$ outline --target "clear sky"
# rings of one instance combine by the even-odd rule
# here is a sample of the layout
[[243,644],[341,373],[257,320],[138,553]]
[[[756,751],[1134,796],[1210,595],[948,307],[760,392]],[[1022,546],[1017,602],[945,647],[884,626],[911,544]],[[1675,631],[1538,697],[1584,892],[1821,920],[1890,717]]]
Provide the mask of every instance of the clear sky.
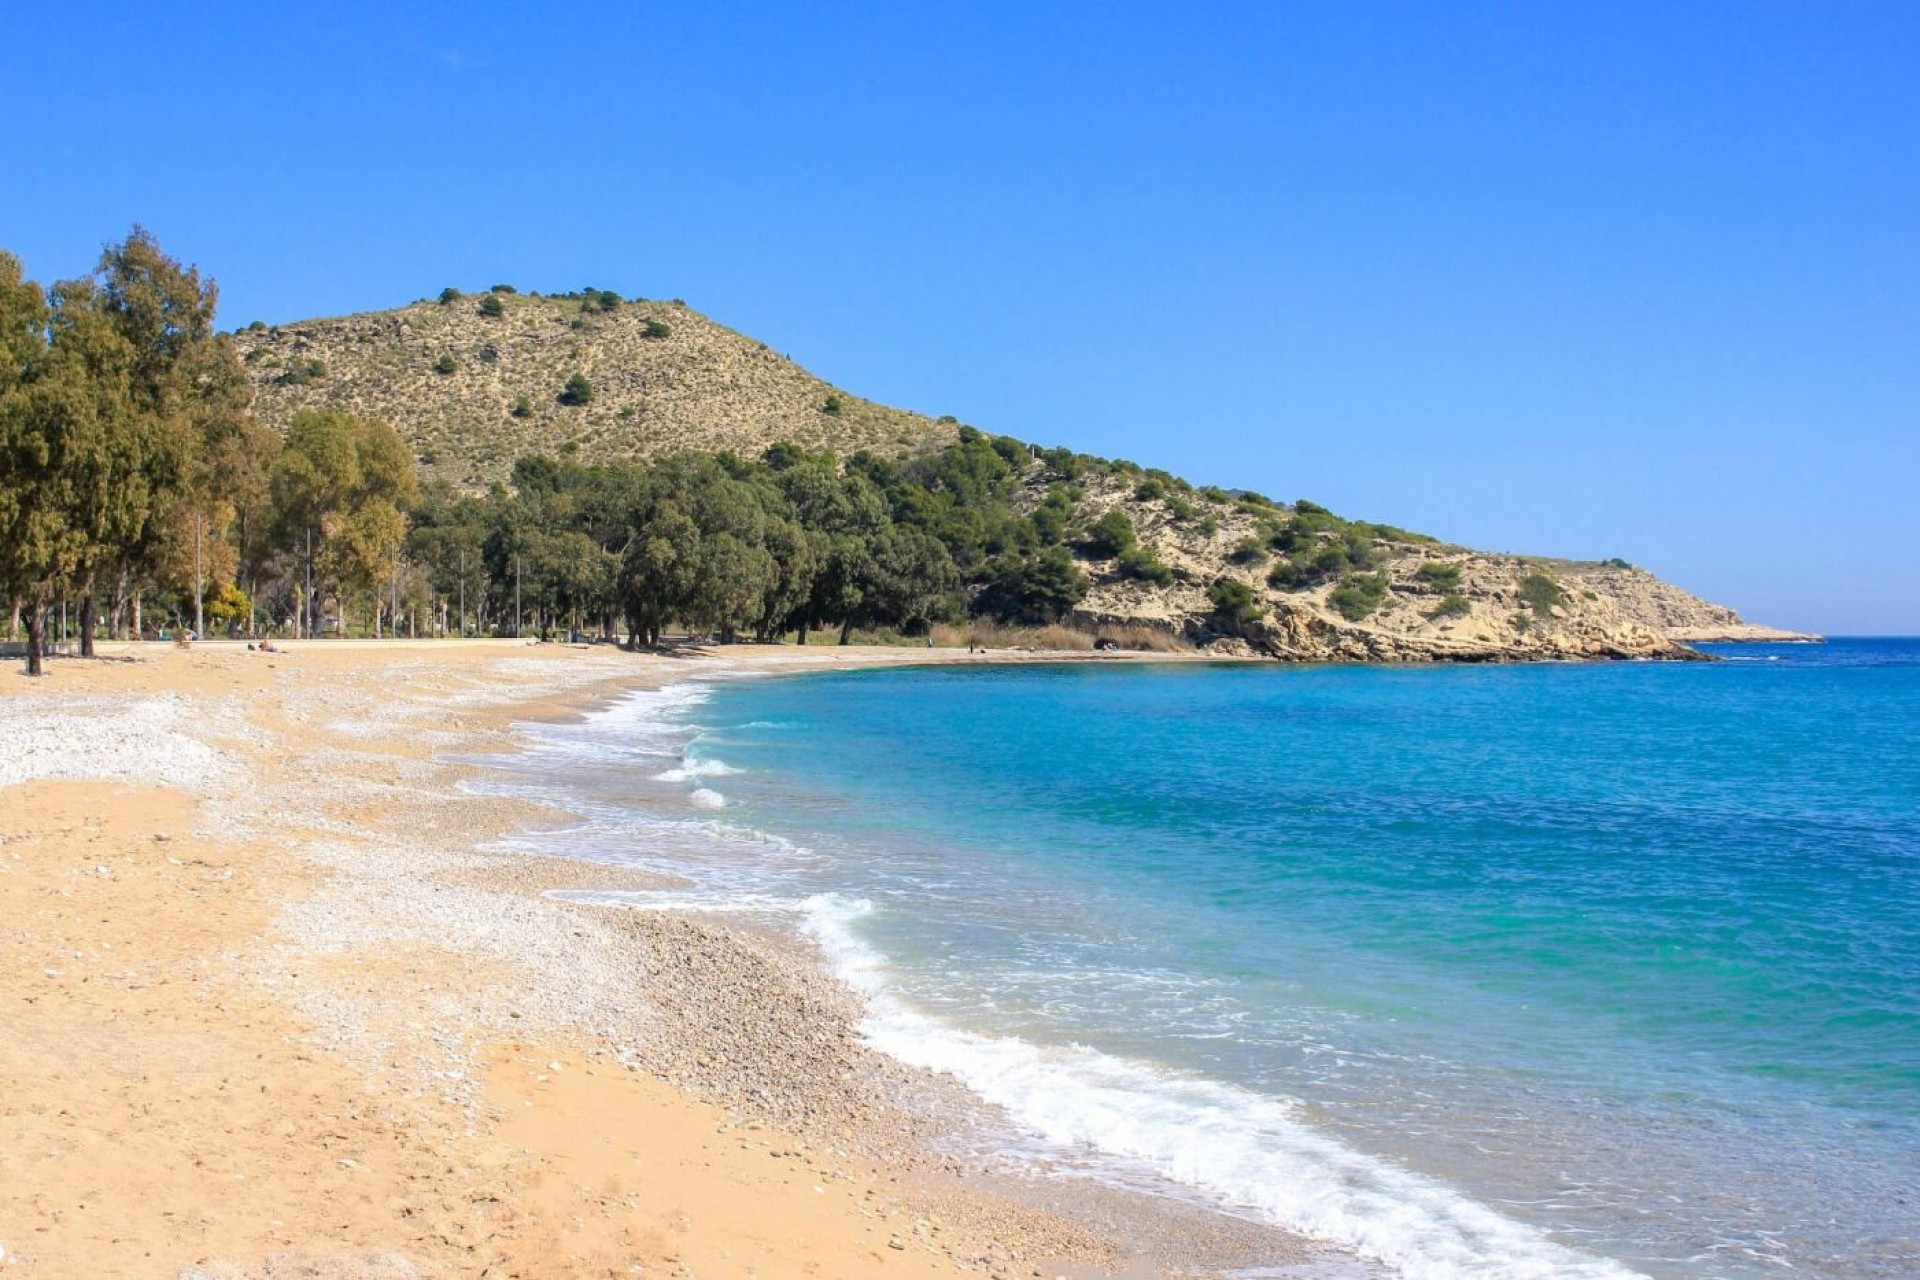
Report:
[[457,284],[678,297],[859,394],[1013,434],[1400,524],[1483,548],[1631,560],[1762,621],[1841,633],[1920,632],[1920,3],[1463,4],[459,5],[49,5],[0,0],[0,57],[10,101],[0,136],[0,240],[42,281],[81,273],[137,220],[220,281],[226,324],[387,308]]

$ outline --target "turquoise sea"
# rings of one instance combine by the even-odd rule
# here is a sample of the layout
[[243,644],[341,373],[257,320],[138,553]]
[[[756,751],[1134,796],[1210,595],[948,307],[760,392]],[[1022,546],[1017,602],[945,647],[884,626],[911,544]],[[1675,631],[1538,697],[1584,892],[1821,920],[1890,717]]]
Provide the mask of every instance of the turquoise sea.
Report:
[[578,724],[538,727],[516,784],[568,805],[580,823],[527,838],[544,850],[672,872],[685,887],[658,894],[586,894],[640,908],[761,913],[808,931],[870,1000],[869,1039],[904,1060],[954,1073],[1011,1117],[991,1158],[1048,1176],[1097,1178],[1204,1201],[1335,1242],[1406,1276],[1912,1276],[1920,1273],[1920,640],[1836,640],[1821,646],[1716,646],[1717,663],[1396,668],[1227,665],[949,667],[726,680],[635,694]]

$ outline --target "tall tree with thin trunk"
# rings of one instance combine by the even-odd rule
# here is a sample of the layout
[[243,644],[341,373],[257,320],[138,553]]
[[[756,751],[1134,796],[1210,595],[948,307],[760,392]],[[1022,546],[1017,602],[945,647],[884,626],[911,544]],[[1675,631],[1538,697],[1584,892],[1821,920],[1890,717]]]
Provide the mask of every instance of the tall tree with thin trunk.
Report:
[[56,586],[71,573],[84,540],[69,523],[70,478],[67,471],[69,444],[86,423],[92,407],[83,375],[70,359],[55,356],[48,339],[49,310],[42,288],[24,278],[17,258],[0,251],[0,590],[18,602],[27,624],[27,673],[41,675],[48,605]]

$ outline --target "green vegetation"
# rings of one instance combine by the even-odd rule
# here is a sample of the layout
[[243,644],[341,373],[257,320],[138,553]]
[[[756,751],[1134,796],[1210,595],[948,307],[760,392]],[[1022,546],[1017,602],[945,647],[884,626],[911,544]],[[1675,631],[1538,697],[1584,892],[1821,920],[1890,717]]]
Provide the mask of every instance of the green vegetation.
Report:
[[1353,574],[1328,595],[1328,605],[1349,621],[1360,621],[1375,611],[1389,596],[1389,583],[1385,574]]
[[1566,593],[1553,578],[1543,573],[1537,572],[1528,575],[1520,581],[1518,592],[1521,598],[1536,614],[1549,614],[1554,608],[1564,605],[1567,600]]
[[825,399],[821,407],[823,413],[836,416],[842,412],[843,404],[839,396],[830,394]]
[[1457,594],[1448,594],[1436,606],[1424,615],[1431,620],[1444,620],[1468,615],[1472,608],[1471,602],[1464,596]]
[[435,372],[443,376],[453,374],[459,367],[457,359],[450,353],[444,353],[436,360],[433,366]]
[[1174,571],[1144,548],[1135,546],[1120,553],[1116,558],[1117,568],[1121,576],[1140,580],[1161,586],[1171,585],[1175,578]]
[[534,411],[532,403],[529,397],[522,395],[516,398],[509,410],[510,415],[517,419],[526,419],[531,417]]
[[496,318],[502,316],[505,311],[505,307],[497,292],[490,293],[479,302],[477,309],[478,315],[489,318]]
[[1123,510],[1116,508],[1103,513],[1090,527],[1081,547],[1094,559],[1112,559],[1134,549],[1137,543],[1137,534],[1131,520]]
[[1458,563],[1438,562],[1430,562],[1423,563],[1416,572],[1416,577],[1425,585],[1443,593],[1455,592],[1460,585],[1462,574],[1462,565]]
[[444,306],[449,305],[459,300],[464,296],[459,289],[449,286],[441,291],[438,297],[439,303]]
[[324,379],[328,372],[326,364],[317,358],[302,360],[297,359],[290,362],[277,380],[283,385],[302,386]]
[[647,319],[642,328],[641,337],[651,340],[658,340],[668,338],[671,333],[670,327],[657,319]]
[[559,403],[569,406],[584,406],[592,401],[594,394],[593,386],[583,373],[577,372],[570,376],[562,391],[556,398]]
[[1208,597],[1217,618],[1236,628],[1252,623],[1263,615],[1264,609],[1258,605],[1251,587],[1236,579],[1222,578],[1215,581],[1209,589]]
[[165,256],[152,236],[137,227],[123,243],[106,248],[93,275],[46,288],[24,278],[16,258],[0,252],[0,592],[15,602],[27,626],[27,672],[41,673],[49,608],[57,598],[78,605],[81,653],[91,655],[102,603],[115,633],[138,629],[144,591],[168,592],[191,624],[203,628],[208,591],[229,584],[244,538],[263,500],[265,471],[277,442],[247,415],[248,382],[230,342],[214,330],[214,289],[196,271]]

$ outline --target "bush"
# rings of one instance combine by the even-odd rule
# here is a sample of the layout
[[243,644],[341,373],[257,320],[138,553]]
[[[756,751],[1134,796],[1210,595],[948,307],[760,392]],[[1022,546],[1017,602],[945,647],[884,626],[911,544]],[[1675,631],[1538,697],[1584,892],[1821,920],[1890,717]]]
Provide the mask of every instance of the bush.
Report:
[[493,294],[504,294],[511,295],[517,293],[516,287],[510,284],[495,284],[490,287],[489,292]]
[[1548,614],[1554,608],[1564,604],[1567,598],[1564,591],[1554,579],[1543,573],[1536,572],[1525,576],[1519,585],[1519,596],[1537,614]]
[[1164,501],[1167,510],[1174,520],[1179,523],[1185,523],[1192,520],[1197,515],[1197,510],[1193,504],[1181,496],[1168,496]]
[[1389,584],[1385,574],[1359,574],[1351,577],[1329,594],[1327,604],[1349,621],[1359,621],[1375,611],[1388,595]]
[[559,403],[570,406],[583,406],[591,402],[594,392],[591,384],[584,374],[576,372],[569,379],[557,399]]
[[1134,490],[1134,498],[1143,501],[1152,501],[1164,498],[1167,492],[1165,484],[1157,478],[1149,477],[1141,482]]
[[491,364],[498,360],[498,349],[490,343],[481,347],[477,354],[478,358],[482,363]]
[[265,331],[268,327],[264,321],[256,319],[247,326],[248,331],[253,332]]
[[1229,555],[1230,561],[1236,564],[1248,566],[1262,563],[1268,558],[1269,552],[1263,540],[1257,535],[1250,535],[1237,543]]
[[1265,611],[1257,604],[1252,587],[1236,579],[1222,578],[1215,581],[1209,589],[1208,597],[1216,615],[1237,625],[1242,625],[1257,620]]
[[656,340],[667,338],[671,332],[669,326],[656,319],[648,319],[643,325],[641,335],[644,339]]
[[533,406],[528,396],[520,395],[511,406],[510,412],[511,416],[521,419],[529,418],[533,412]]
[[1620,557],[1612,557],[1601,562],[1604,566],[1619,569],[1632,569],[1634,566],[1628,561]]
[[457,371],[459,366],[455,357],[450,352],[440,356],[433,365],[434,372],[441,375],[449,375]]
[[1439,620],[1467,616],[1471,611],[1471,602],[1464,596],[1457,594],[1448,594],[1436,606],[1425,615],[1429,620]]
[[442,306],[450,305],[460,299],[464,295],[456,288],[449,286],[441,291],[437,299]]
[[498,317],[504,314],[505,308],[497,293],[489,293],[479,304],[477,310],[479,315],[490,318]]
[[1084,549],[1096,559],[1116,558],[1136,546],[1137,536],[1130,518],[1122,510],[1114,509],[1103,514],[1093,523],[1083,544]]
[[1423,584],[1442,592],[1453,592],[1461,583],[1462,566],[1458,563],[1426,562],[1416,572],[1417,577]]
[[1124,577],[1138,579],[1162,586],[1171,585],[1175,576],[1173,570],[1144,548],[1134,547],[1119,554],[1117,558],[1119,572]]

